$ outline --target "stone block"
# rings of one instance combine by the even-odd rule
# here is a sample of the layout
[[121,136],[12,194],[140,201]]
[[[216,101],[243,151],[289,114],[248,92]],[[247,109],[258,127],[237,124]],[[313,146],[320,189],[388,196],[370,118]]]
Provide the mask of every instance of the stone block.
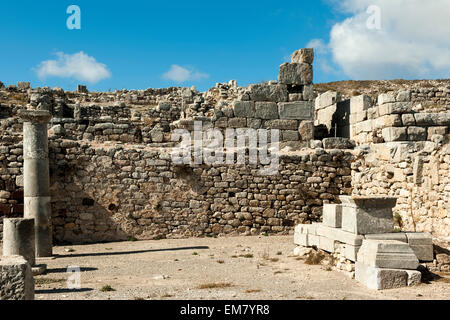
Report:
[[312,246],[318,247],[319,245],[319,236],[311,234],[308,234],[308,243],[310,247],[314,247]]
[[366,95],[358,95],[360,96],[351,97],[350,102],[350,113],[353,114],[357,113],[361,113],[372,107],[373,103],[372,99],[370,96]]
[[248,89],[248,93],[250,97],[250,100],[257,101],[283,102],[288,102],[288,93],[287,86],[282,84],[251,84]]
[[422,127],[409,127],[407,128],[408,140],[411,141],[426,141],[427,139],[427,129]]
[[402,125],[402,120],[400,115],[396,114],[391,114],[389,115],[385,115],[374,120],[374,129],[380,129],[388,127],[401,127]]
[[402,122],[403,126],[415,126],[416,122],[413,114],[403,114],[402,117]]
[[406,235],[408,243],[415,254],[419,260],[425,262],[429,261],[433,261],[434,257],[433,247],[433,243],[431,234],[427,233],[415,233],[407,232]]
[[291,58],[291,62],[293,63],[297,63],[302,64],[300,63],[312,64],[314,59],[314,49],[312,48],[304,48],[296,51],[292,54]]
[[233,104],[234,115],[237,117],[246,118],[254,118],[255,116],[255,103],[252,101],[235,101]]
[[310,246],[309,245],[308,240],[308,235],[306,234],[300,233],[299,231],[295,230],[294,235],[294,244],[300,245],[306,247]]
[[449,126],[450,124],[450,114],[448,113],[415,113],[414,116],[416,121],[416,125],[419,126]]
[[21,256],[12,256],[8,257],[0,257],[0,300],[34,300],[34,280],[30,264]]
[[412,103],[410,102],[396,102],[394,103],[387,103],[379,106],[379,115],[381,116],[389,114],[394,114],[411,113],[412,111]]
[[364,121],[368,119],[368,112],[369,111],[365,110],[362,112],[354,113],[350,114],[349,119],[349,123],[351,124],[355,124]]
[[338,204],[324,204],[323,209],[323,224],[326,226],[334,228],[341,228],[342,224],[342,206]]
[[354,246],[361,246],[363,241],[363,236],[348,232],[344,231],[341,229],[326,226],[322,224],[317,224],[316,231],[317,235],[329,238],[338,241],[342,243],[347,244]]
[[429,127],[428,129],[428,133],[427,135],[429,139],[434,135],[440,135],[444,136],[448,133],[449,129],[449,127],[445,126],[441,126],[439,127]]
[[348,244],[344,244],[343,247],[344,251],[344,255],[346,259],[351,261],[356,262],[357,258],[357,254],[361,246],[356,246]]
[[340,196],[342,204],[342,230],[353,233],[363,235],[367,234],[388,233],[393,232],[394,226],[392,209],[396,203],[396,198],[388,197],[356,197]]
[[333,91],[328,91],[318,96],[315,101],[315,109],[318,110],[322,109],[329,106],[336,104],[341,101],[341,96],[339,92]]
[[329,132],[332,128],[333,124],[333,118],[337,110],[337,104],[335,104],[321,109],[316,111],[316,119],[318,123],[318,124],[325,125]]
[[373,120],[368,120],[361,122],[357,123],[354,125],[355,129],[355,133],[358,134],[362,132],[371,132],[373,129]]
[[396,99],[397,102],[410,102],[411,100],[411,91],[409,90],[403,90],[398,93]]
[[414,270],[405,270],[407,274],[407,286],[415,286],[420,284],[421,283],[422,275],[420,271]]
[[323,236],[319,236],[319,243],[318,247],[321,249],[330,253],[334,253],[335,249],[335,241],[333,240]]
[[296,120],[276,119],[274,120],[268,120],[264,122],[263,127],[263,128],[270,129],[290,130],[297,130],[298,128],[298,121]]
[[407,128],[405,127],[388,127],[383,129],[382,130],[382,135],[385,141],[388,142],[402,141],[406,141],[408,136],[407,133]]
[[278,82],[281,84],[292,85],[307,85],[312,83],[313,79],[313,69],[310,64],[302,63],[283,63],[280,67]]
[[369,288],[375,290],[381,290],[399,288],[407,286],[408,275],[405,270],[391,269],[384,269],[372,267],[365,264],[361,262],[357,261],[355,265],[355,279],[363,284]]
[[303,99],[301,100],[313,101],[314,99],[314,85],[312,84],[308,84],[310,85],[304,85],[302,95],[303,95]]
[[308,120],[310,120],[314,118],[312,102],[308,101],[297,101],[299,102],[278,103],[279,118],[282,119]]
[[391,103],[395,102],[395,98],[393,94],[389,93],[383,93],[385,94],[380,94],[378,97],[378,105],[386,104],[387,103]]
[[300,120],[300,124],[298,128],[298,131],[300,135],[300,140],[303,141],[309,141],[314,139],[314,134],[315,130],[314,123],[313,121],[305,120],[301,121]]
[[276,103],[272,102],[256,102],[255,105],[255,117],[260,119],[267,120],[277,119],[279,118],[278,113],[278,107]]
[[400,232],[398,233],[390,233],[372,234],[368,234],[364,236],[365,239],[374,240],[393,240],[402,242],[407,243],[407,238],[405,233]]
[[326,149],[352,149],[355,147],[355,143],[351,140],[347,138],[337,137],[335,138],[327,138],[323,139],[323,148]]
[[299,139],[299,135],[298,130],[282,130],[281,133],[281,141],[298,141]]
[[362,244],[357,256],[357,261],[363,263],[368,266],[377,268],[400,269],[416,270],[419,265],[419,261],[413,251],[408,244],[400,241],[390,240],[377,240],[365,239]]

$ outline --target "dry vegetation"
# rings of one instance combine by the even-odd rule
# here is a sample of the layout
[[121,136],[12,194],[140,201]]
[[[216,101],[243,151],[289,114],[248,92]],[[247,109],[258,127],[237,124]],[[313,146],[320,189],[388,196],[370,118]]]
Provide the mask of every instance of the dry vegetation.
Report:
[[316,92],[322,93],[329,90],[341,92],[342,96],[349,97],[363,94],[367,94],[375,97],[382,93],[385,93],[391,91],[395,91],[407,88],[417,87],[422,88],[441,87],[450,86],[450,79],[432,80],[412,80],[397,79],[393,80],[365,80],[357,81],[353,80],[324,83],[319,83],[314,85]]

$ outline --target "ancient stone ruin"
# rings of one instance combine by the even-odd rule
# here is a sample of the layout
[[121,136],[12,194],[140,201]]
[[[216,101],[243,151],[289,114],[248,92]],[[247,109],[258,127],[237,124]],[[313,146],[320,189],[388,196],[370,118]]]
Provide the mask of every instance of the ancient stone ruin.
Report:
[[[82,84],[73,92],[55,88],[33,88],[26,82],[0,89],[0,123],[2,130],[0,158],[3,164],[0,177],[0,220],[4,245],[2,268],[20,274],[20,297],[30,298],[29,268],[35,265],[34,257],[52,256],[52,244],[78,244],[135,239],[152,239],[234,235],[293,234],[297,245],[319,248],[339,257],[337,267],[352,272],[356,269],[355,278],[375,290],[416,284],[421,279],[416,270],[420,261],[433,261],[433,238],[450,242],[450,147],[449,143],[450,111],[450,88],[415,88],[382,94],[375,98],[368,95],[345,97],[337,92],[316,93],[313,83],[313,49],[302,49],[293,53],[291,62],[280,65],[279,80],[239,87],[235,81],[220,83],[205,93],[192,88],[177,88],[91,92]],[[198,144],[210,129],[218,129],[225,137],[231,131],[234,139],[249,139],[252,133],[271,132],[266,137],[271,147],[268,156],[275,155],[279,163],[275,174],[263,174],[260,169],[268,164],[250,164],[252,148],[224,148],[234,163],[207,163],[202,154],[188,152],[192,161],[177,163],[173,162],[173,150],[181,142],[173,138],[182,130]],[[2,276],[1,287],[8,285],[10,278]],[[0,298],[10,298],[12,294],[2,291]],[[279,144],[273,142],[278,134]]]

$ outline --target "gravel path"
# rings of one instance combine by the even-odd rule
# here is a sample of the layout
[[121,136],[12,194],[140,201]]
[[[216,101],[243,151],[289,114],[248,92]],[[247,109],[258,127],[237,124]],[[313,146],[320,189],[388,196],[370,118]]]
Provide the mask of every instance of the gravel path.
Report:
[[[36,300],[107,299],[232,299],[284,299],[450,299],[450,283],[447,277],[417,287],[388,290],[379,292],[371,290],[339,271],[328,271],[325,266],[307,264],[292,255],[294,247],[292,236],[210,238],[129,242],[59,247],[53,248],[57,258],[41,261],[47,264],[48,270],[47,274],[36,277]],[[67,289],[67,280],[69,276],[66,272],[67,266],[79,266],[81,270],[81,290]],[[108,286],[116,291],[101,291]]]

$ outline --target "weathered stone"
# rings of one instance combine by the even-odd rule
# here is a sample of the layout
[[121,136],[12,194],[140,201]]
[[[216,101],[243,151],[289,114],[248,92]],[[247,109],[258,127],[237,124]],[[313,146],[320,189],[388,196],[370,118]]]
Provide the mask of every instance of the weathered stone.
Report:
[[401,91],[397,94],[396,101],[399,102],[407,102],[411,101],[411,91],[409,90],[403,90],[405,91]]
[[356,246],[361,246],[363,241],[363,236],[341,230],[343,229],[329,227],[322,224],[318,224],[316,228],[316,232],[315,234],[335,240],[345,244]]
[[395,102],[395,98],[393,94],[389,93],[383,93],[378,96],[378,104],[380,105],[388,103],[391,103]]
[[300,102],[296,102],[280,103],[278,105],[279,111],[279,115],[280,119],[284,119],[307,120],[311,120],[313,117],[313,107],[311,102],[307,101]]
[[410,113],[412,110],[412,103],[410,102],[396,102],[394,103],[388,103],[380,105],[379,106],[378,108],[380,116],[382,116],[388,114],[395,114]]
[[413,141],[426,141],[427,139],[427,129],[422,127],[408,127],[407,132],[408,136],[408,140]]
[[417,257],[420,261],[433,261],[434,257],[433,248],[433,243],[431,234],[427,233],[415,233],[407,232],[406,235],[408,243],[414,252]]
[[323,224],[326,226],[334,228],[341,228],[342,224],[342,206],[338,204],[324,204],[323,209]]
[[355,267],[355,279],[365,285],[369,288],[375,290],[382,290],[406,287],[407,285],[408,274],[405,270],[391,269],[383,269],[369,266],[357,260]]
[[357,113],[361,113],[365,111],[370,108],[373,104],[372,98],[370,96],[366,95],[361,95],[357,96],[351,97],[350,102],[350,113],[353,114]]
[[322,109],[329,106],[336,104],[341,101],[341,96],[339,92],[333,91],[328,91],[322,94],[321,94],[316,98],[315,103],[315,109],[318,110]]
[[399,233],[390,233],[372,234],[368,234],[364,236],[365,239],[378,240],[393,240],[402,242],[407,243],[407,238],[405,233],[397,232]]
[[342,229],[345,231],[363,235],[379,233],[391,233],[394,229],[392,208],[396,205],[396,198],[386,197],[356,197],[340,196],[342,204]]
[[419,262],[413,251],[408,244],[400,241],[390,240],[377,240],[365,239],[362,244],[357,256],[357,261],[363,263],[368,266],[378,268],[403,269],[416,270],[419,264]]
[[301,49],[294,52],[291,57],[291,62],[294,63],[299,63],[299,64],[303,63],[312,64],[314,59],[314,49],[310,48],[303,48],[305,49]]
[[282,141],[298,141],[299,139],[299,134],[297,130],[283,130],[282,129],[281,134]]
[[283,84],[269,85],[271,84],[254,84],[250,85],[248,90],[251,100],[256,101],[284,102],[288,102],[288,95],[287,86]]
[[321,249],[330,253],[334,253],[335,249],[335,241],[333,240],[323,236],[319,236],[319,243],[318,247]]
[[335,138],[327,138],[323,139],[323,148],[326,149],[353,149],[355,146],[354,142],[347,138],[337,137]]
[[246,118],[254,118],[256,110],[255,109],[255,103],[252,101],[235,101],[233,104],[234,115],[237,117]]
[[420,284],[421,282],[422,277],[422,273],[420,271],[414,270],[405,270],[407,274],[407,286],[416,286]]
[[408,136],[407,133],[407,128],[405,127],[390,127],[382,129],[382,135],[385,141],[387,142],[402,141],[406,141]]
[[298,121],[296,120],[276,119],[275,120],[271,120],[265,121],[263,127],[269,129],[292,130],[297,130],[298,126]]
[[49,172],[48,147],[47,124],[51,118],[51,114],[46,111],[37,111],[23,110],[18,114],[24,122],[23,128],[24,164],[24,218],[34,219],[36,248],[35,255],[38,257],[48,257],[52,255],[52,241],[51,210],[49,192]]
[[30,264],[21,256],[12,256],[8,257],[0,257],[0,300],[34,300],[34,280]]
[[402,123],[401,116],[397,114],[392,114],[390,115],[385,115],[374,120],[374,129],[381,129],[387,127],[397,127],[402,126]]
[[299,126],[298,131],[299,132],[301,141],[309,141],[314,139],[314,131],[315,129],[313,121],[304,120],[302,121],[301,121]]
[[289,85],[304,85],[311,84],[313,80],[313,70],[311,64],[301,63],[285,63],[280,66],[279,79],[278,78],[279,83]]
[[35,236],[34,219],[12,218],[14,219],[3,219],[3,256],[23,256],[32,267],[35,263]]
[[265,120],[278,119],[278,108],[276,103],[272,102],[256,102],[255,105],[255,117],[258,118]]

